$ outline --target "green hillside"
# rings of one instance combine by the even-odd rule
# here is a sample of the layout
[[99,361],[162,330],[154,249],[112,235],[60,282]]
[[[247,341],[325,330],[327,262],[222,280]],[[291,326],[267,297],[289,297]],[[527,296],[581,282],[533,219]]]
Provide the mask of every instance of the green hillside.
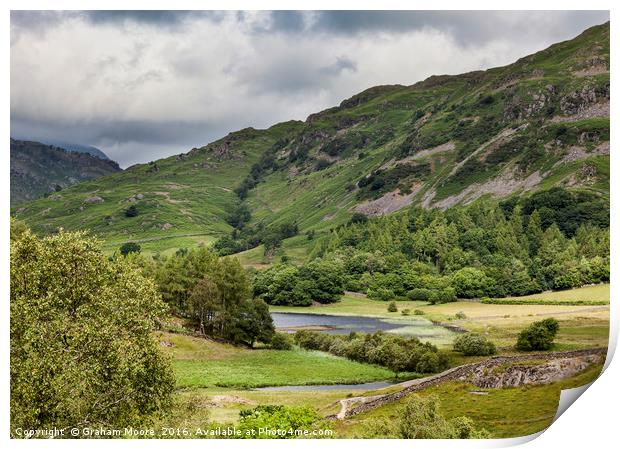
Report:
[[[104,239],[109,250],[127,241],[139,241],[145,250],[163,251],[210,242],[233,231],[226,218],[243,203],[250,213],[249,224],[271,226],[296,222],[300,233],[325,231],[348,220],[355,211],[370,215],[384,215],[414,204],[429,208],[447,208],[488,196],[502,198],[557,186],[609,196],[609,23],[589,29],[573,40],[557,44],[505,67],[453,76],[435,76],[410,86],[376,86],[345,100],[338,106],[309,116],[305,122],[284,122],[265,130],[245,129],[187,153],[131,167],[123,172],[74,186],[13,210],[13,215],[25,221],[35,232],[48,233],[59,229],[90,229]],[[295,252],[305,245],[302,235],[286,243]],[[247,258],[251,264],[256,258],[258,249],[249,251]],[[135,206],[136,216],[125,213],[130,206]]]

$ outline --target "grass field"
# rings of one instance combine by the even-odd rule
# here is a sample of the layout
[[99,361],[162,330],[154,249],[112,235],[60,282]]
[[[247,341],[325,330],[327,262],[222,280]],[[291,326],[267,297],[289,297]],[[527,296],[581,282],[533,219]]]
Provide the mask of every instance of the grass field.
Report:
[[[477,428],[487,428],[496,438],[503,438],[527,435],[542,431],[550,425],[556,413],[561,390],[577,387],[593,381],[599,375],[602,365],[595,365],[572,377],[548,385],[530,386],[515,388],[491,389],[481,389],[467,383],[453,382],[422,390],[419,394],[423,396],[434,395],[439,399],[443,414],[449,418],[466,416],[473,420]],[[337,424],[337,437],[345,438],[353,436],[363,428],[365,421],[371,418],[381,418],[394,419],[398,411],[408,399],[404,398],[393,403],[353,417]],[[473,391],[481,391],[487,394],[472,394]]]
[[601,284],[599,285],[587,286],[569,290],[545,292],[536,294],[518,297],[499,298],[491,300],[498,304],[520,303],[525,304],[539,304],[543,305],[551,303],[558,305],[559,303],[568,305],[581,303],[588,305],[608,304],[610,300],[610,284]]
[[251,388],[264,386],[363,383],[396,377],[392,371],[372,365],[358,363],[318,351],[309,351],[298,349],[287,351],[279,351],[267,349],[248,349],[183,335],[166,333],[158,335],[160,339],[172,344],[172,347],[165,347],[165,351],[172,356],[178,387],[207,388],[218,387]]

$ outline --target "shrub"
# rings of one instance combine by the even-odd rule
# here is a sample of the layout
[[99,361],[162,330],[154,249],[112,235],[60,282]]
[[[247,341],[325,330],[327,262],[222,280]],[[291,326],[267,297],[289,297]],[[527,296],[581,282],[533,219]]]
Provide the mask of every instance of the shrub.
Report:
[[409,316],[411,314],[411,310],[409,309],[404,309],[400,311],[403,316]]
[[124,212],[126,217],[134,217],[138,215],[138,210],[136,206],[134,205],[130,205]]
[[496,352],[496,348],[494,344],[481,335],[472,333],[469,333],[458,336],[454,341],[454,350],[468,356],[479,355],[483,356],[495,354]]
[[409,338],[378,332],[371,334],[360,335],[353,333],[347,336],[333,335],[303,330],[295,334],[295,342],[304,349],[325,351],[338,356],[343,356],[354,361],[377,364],[386,367],[395,372],[420,372],[427,373],[440,371],[448,367],[448,359],[446,355],[438,352],[437,347],[429,343],[422,343],[415,337]]
[[466,319],[467,317],[465,313],[461,311],[460,311],[456,313],[455,316],[456,319]]
[[393,290],[381,287],[375,289],[369,289],[367,293],[368,298],[374,300],[387,301],[395,299],[396,296]]
[[425,313],[425,312],[419,309],[415,309],[413,313],[415,314],[413,315],[424,315]]
[[134,242],[127,242],[121,246],[119,250],[121,255],[125,256],[129,254],[130,253],[140,253],[141,249],[140,245]]
[[291,350],[292,346],[290,339],[288,335],[277,332],[273,334],[270,344],[270,348],[277,350]]
[[549,318],[531,324],[519,334],[516,346],[517,349],[523,351],[546,350],[550,349],[556,334],[559,329],[559,324],[557,320],[553,318]]
[[396,303],[393,300],[388,306],[387,310],[389,311],[387,312],[397,312],[398,310]]
[[443,415],[438,398],[434,396],[422,397],[413,394],[407,401],[404,406],[398,409],[395,417],[390,419],[382,418],[372,418],[364,420],[362,438],[371,438],[434,439],[471,439],[492,438],[491,434],[483,429],[476,429],[471,419],[463,416],[448,419]]
[[328,429],[331,427],[331,423],[321,419],[320,415],[310,406],[299,406],[295,407],[280,405],[260,405],[252,409],[241,410],[239,413],[239,430],[241,430],[241,438],[257,438],[261,429],[268,429],[273,431],[267,434],[261,434],[262,438],[284,439],[293,438],[304,435],[304,432],[312,432],[313,430]]
[[452,287],[448,287],[443,289],[437,290],[432,290],[430,294],[428,299],[431,304],[453,302],[457,300],[455,289]]
[[428,301],[430,296],[431,292],[429,289],[423,288],[414,288],[407,293],[407,298],[411,300],[426,301]]

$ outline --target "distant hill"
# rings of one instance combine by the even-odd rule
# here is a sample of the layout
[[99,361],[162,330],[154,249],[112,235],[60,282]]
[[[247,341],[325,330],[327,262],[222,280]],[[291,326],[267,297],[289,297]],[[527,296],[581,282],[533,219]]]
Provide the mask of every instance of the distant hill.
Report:
[[49,139],[38,139],[41,143],[52,146],[61,148],[71,152],[85,153],[106,160],[110,159],[103,151],[95,147],[57,140]]
[[104,159],[80,152],[74,152],[37,142],[10,139],[10,166],[11,206],[41,197],[49,193],[58,191],[80,182],[97,178],[120,171],[118,164],[108,159]]
[[[231,233],[231,215],[242,213],[250,225],[277,225],[296,222],[301,234],[311,231],[324,234],[347,222],[356,211],[371,216],[391,213],[410,206],[446,209],[486,197],[509,198],[558,187],[609,197],[610,121],[609,27],[608,23],[588,29],[573,40],[562,42],[503,67],[451,76],[439,75],[408,86],[376,86],[343,101],[340,105],[308,116],[307,120],[281,123],[264,130],[244,129],[184,154],[133,166],[112,176],[83,183],[46,198],[26,204],[13,214],[27,222],[36,232],[88,228],[102,236],[111,247],[129,240],[141,241],[144,249],[163,250],[204,243]],[[124,212],[128,205],[135,205],[139,215],[129,218]],[[241,202],[249,213],[237,210]]]

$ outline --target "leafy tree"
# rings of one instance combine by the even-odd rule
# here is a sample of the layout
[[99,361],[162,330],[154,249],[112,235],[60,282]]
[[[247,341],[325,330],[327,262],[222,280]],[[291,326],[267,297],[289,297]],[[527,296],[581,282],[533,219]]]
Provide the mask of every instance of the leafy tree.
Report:
[[483,356],[495,354],[496,348],[494,344],[486,339],[484,336],[478,334],[466,333],[457,337],[454,341],[453,346],[454,350],[468,356],[479,355]]
[[83,233],[63,233],[40,239],[27,231],[11,244],[10,306],[11,320],[10,327],[11,427],[27,429],[96,426],[111,428],[147,425],[153,416],[168,407],[174,386],[174,377],[169,363],[160,353],[151,333],[166,310],[154,283],[143,276],[132,258],[113,257],[109,259],[101,252],[99,242]]
[[119,251],[121,255],[126,256],[131,253],[140,253],[141,249],[141,247],[138,243],[132,242],[128,242],[124,244],[120,247]]
[[221,306],[220,301],[220,293],[217,286],[207,274],[206,276],[197,283],[192,290],[188,303],[188,308],[191,315],[198,320],[200,332],[203,334],[207,333],[205,329],[207,326],[209,329],[209,333],[212,333],[217,326],[215,322],[216,318]]
[[431,290],[428,300],[431,304],[438,304],[450,302],[453,302],[457,300],[456,292],[453,287],[448,287],[441,289],[435,289]]
[[471,267],[467,267],[461,269],[452,275],[452,283],[458,297],[469,298],[476,298],[484,296],[487,296],[487,292],[493,288],[493,283],[492,279],[488,278],[484,272],[476,268]]
[[29,230],[26,224],[21,221],[11,217],[10,220],[10,238],[11,242],[12,242],[21,238],[25,232]]
[[523,351],[546,350],[550,349],[554,339],[559,329],[559,322],[553,318],[549,318],[541,321],[535,322],[530,325],[519,334],[516,346],[517,349]]
[[226,332],[225,336],[230,340],[237,343],[244,343],[252,347],[256,341],[267,344],[271,342],[275,332],[273,322],[267,305],[262,299],[248,299],[239,305],[227,318],[230,322],[225,326]]
[[299,271],[300,279],[307,281],[305,286],[309,288],[308,291],[312,299],[322,303],[332,303],[338,301],[340,296],[344,293],[344,281],[342,265],[336,261],[324,260],[315,260],[303,266]]

